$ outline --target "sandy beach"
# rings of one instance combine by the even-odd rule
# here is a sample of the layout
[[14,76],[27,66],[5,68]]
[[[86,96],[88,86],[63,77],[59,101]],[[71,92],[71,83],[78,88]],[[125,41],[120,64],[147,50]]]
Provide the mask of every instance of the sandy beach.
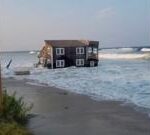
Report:
[[12,77],[8,79],[3,79],[4,85],[7,89],[10,94],[16,91],[18,96],[23,96],[27,103],[33,103],[34,105],[32,112],[35,116],[30,121],[28,126],[31,131],[36,135],[150,135],[150,119],[146,114],[139,112],[135,111],[134,107],[120,105],[120,102],[110,101],[104,101],[98,102],[91,99],[89,97],[72,93],[57,88],[45,86],[38,86],[28,83],[31,81],[25,80],[22,81],[13,79]]

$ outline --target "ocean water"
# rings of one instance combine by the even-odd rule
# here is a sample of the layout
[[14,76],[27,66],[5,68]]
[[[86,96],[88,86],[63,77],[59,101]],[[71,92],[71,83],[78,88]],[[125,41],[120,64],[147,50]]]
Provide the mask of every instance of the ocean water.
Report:
[[[9,52],[1,53],[0,56],[1,56],[2,70],[3,77],[14,77],[17,79],[30,79],[37,83],[46,84],[50,86],[54,86],[59,88],[63,88],[75,93],[87,95],[96,100],[110,100],[123,101],[134,104],[140,107],[150,109],[150,48],[144,48],[140,51],[132,48],[121,48],[119,49],[109,49],[99,51],[99,66],[92,68],[79,68],[73,67],[61,69],[55,69],[51,70],[42,68],[34,68],[34,64],[38,61],[37,57],[37,53],[31,54],[28,52]],[[31,75],[27,76],[14,76],[14,70],[19,67],[28,67],[31,71]],[[5,67],[11,58],[13,61],[8,71]]]

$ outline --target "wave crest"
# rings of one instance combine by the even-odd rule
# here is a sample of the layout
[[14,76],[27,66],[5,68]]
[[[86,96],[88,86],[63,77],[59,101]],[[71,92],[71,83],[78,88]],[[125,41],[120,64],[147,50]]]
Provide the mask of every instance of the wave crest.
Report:
[[140,50],[143,52],[150,52],[150,48],[144,48]]
[[114,54],[106,53],[99,53],[99,59],[150,59],[150,53],[136,54],[118,54],[112,53]]

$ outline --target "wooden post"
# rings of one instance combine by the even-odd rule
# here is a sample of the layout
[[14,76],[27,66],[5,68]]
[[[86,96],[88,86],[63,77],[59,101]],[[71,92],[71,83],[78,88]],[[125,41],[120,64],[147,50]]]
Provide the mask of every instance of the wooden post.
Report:
[[2,93],[3,95],[2,88],[2,82],[1,69],[1,62],[0,65],[0,112],[2,109],[2,100],[3,102],[2,98],[3,96]]

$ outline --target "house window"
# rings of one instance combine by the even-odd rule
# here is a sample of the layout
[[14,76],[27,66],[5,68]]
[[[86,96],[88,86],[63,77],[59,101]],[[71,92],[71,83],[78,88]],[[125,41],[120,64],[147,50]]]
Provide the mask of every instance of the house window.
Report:
[[76,48],[76,54],[84,54],[84,47],[78,47],[80,48]]
[[98,49],[96,48],[94,48],[93,51],[94,54],[97,54]]
[[56,48],[56,55],[64,55],[65,53],[65,49],[63,48]]
[[90,46],[88,49],[88,53],[92,53],[92,48]]
[[58,67],[64,67],[65,65],[65,61],[63,60],[56,60],[56,67],[60,68]]
[[76,59],[76,66],[84,66],[84,59]]

